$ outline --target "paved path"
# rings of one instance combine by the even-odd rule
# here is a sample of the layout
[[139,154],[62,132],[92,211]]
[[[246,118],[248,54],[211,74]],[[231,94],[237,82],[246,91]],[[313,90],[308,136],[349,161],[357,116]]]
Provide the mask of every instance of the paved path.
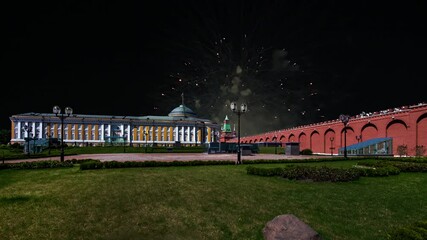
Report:
[[[65,156],[65,160],[78,159],[96,159],[102,161],[182,161],[205,160],[214,160],[219,161],[224,160],[228,160],[237,161],[237,154],[218,154],[196,153],[118,153],[116,154],[83,154],[79,155]],[[247,156],[242,156],[241,160],[261,160],[274,159],[278,160],[285,159],[296,159],[319,158],[330,158],[330,155],[321,156],[315,155],[301,155],[291,156],[280,154],[255,154]],[[58,160],[61,158],[58,156],[54,157],[31,159],[8,160],[4,162],[8,162],[37,161],[44,160]]]

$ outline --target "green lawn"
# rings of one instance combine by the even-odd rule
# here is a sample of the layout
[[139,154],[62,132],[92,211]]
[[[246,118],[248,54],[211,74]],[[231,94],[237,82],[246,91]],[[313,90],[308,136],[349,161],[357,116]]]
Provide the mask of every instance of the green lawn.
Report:
[[[387,232],[397,227],[420,220],[427,220],[427,173],[402,173],[396,176],[370,178],[364,177],[355,182],[337,183],[302,182],[273,177],[263,177],[246,174],[246,165],[226,165],[218,166],[170,167],[90,170],[82,171],[77,167],[61,169],[31,170],[0,170],[0,239],[184,239],[262,239],[262,229],[266,222],[281,214],[292,213],[311,226],[325,239],[386,239]],[[357,161],[316,163],[322,165],[350,167]],[[256,164],[257,167],[279,167],[285,164]]]

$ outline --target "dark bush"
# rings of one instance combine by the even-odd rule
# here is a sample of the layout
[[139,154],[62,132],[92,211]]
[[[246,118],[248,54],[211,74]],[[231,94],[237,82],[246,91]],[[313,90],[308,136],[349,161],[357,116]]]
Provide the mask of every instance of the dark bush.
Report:
[[313,153],[311,149],[304,149],[299,153],[302,155],[312,155]]
[[340,182],[344,182],[356,180],[360,178],[360,173],[358,170],[352,169],[331,168],[323,166],[322,167],[300,166],[295,166],[291,165],[284,168],[257,168],[251,166],[247,167],[247,173],[250,174],[262,176],[279,176],[293,180],[304,180],[321,181]]
[[358,180],[360,176],[359,171],[352,169],[336,168],[332,168],[324,166],[320,167],[302,166],[297,166],[293,167],[288,167],[284,169],[284,173],[283,177],[290,179],[301,180],[325,181],[338,182],[345,182],[349,181]]
[[400,169],[401,172],[427,172],[427,164],[423,163],[419,163],[401,162],[390,162],[391,165]]
[[362,162],[358,162],[357,165],[366,166],[377,168],[381,168],[385,167],[390,166],[397,168],[402,172],[427,172],[427,164],[424,162],[411,162],[405,161],[407,162],[397,161],[377,161],[372,163]]
[[375,177],[382,176],[397,175],[400,173],[400,169],[393,166],[383,166],[379,167],[373,167],[359,168],[355,168],[360,172],[360,176]]
[[64,162],[49,160],[45,161],[38,161],[26,162],[12,163],[0,164],[0,169],[7,169],[5,168],[14,169],[35,169],[54,168],[69,167],[73,167],[73,164],[69,162]]
[[99,161],[87,161],[81,164],[80,165],[80,170],[85,170],[96,169],[100,169],[104,168],[104,164],[98,160]]
[[19,143],[14,143],[9,146],[13,149],[23,149],[23,145],[22,147]]
[[75,164],[81,164],[86,162],[95,161],[101,162],[99,161],[101,160],[94,159],[73,159],[69,160],[65,160],[65,162],[69,162]]
[[284,168],[258,168],[251,166],[249,166],[245,169],[247,170],[247,174],[262,176],[282,176],[283,174]]

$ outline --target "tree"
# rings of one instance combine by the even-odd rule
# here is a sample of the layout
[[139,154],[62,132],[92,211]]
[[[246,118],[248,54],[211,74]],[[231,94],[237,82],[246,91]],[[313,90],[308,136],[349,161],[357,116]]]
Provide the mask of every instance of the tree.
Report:
[[406,156],[408,152],[407,153],[408,148],[407,145],[400,145],[397,147],[397,151],[400,157],[405,156]]
[[422,145],[417,145],[415,148],[415,152],[417,157],[425,156],[424,155],[426,151],[426,148]]
[[5,129],[1,129],[0,132],[0,144],[7,144],[9,143],[11,139],[10,138],[10,130]]

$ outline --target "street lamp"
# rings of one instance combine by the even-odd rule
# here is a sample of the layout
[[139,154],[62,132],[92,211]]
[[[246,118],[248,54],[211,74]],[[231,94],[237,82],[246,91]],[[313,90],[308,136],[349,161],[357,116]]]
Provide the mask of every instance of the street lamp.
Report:
[[219,146],[219,153],[221,153],[221,132],[220,131],[216,131],[217,139]]
[[123,134],[123,150],[125,154],[126,150],[125,148],[126,146],[126,142],[127,134]]
[[32,127],[27,125],[26,125],[22,128],[26,131],[27,135],[27,154],[29,158],[30,155],[30,142],[31,138],[30,133],[32,131]]
[[155,143],[155,139],[157,136],[154,123],[155,122],[153,119],[152,124],[152,147],[154,148]]
[[65,110],[65,116],[64,113],[61,113],[61,108],[58,106],[54,106],[53,108],[53,112],[56,116],[60,118],[61,122],[61,157],[60,159],[62,163],[64,160],[64,145],[63,141],[64,137],[64,119],[72,114],[73,110],[71,107],[66,107]]
[[147,131],[144,130],[145,140],[145,153],[147,153],[147,146],[148,142],[147,144],[148,137],[148,135]]
[[195,139],[195,146],[197,147],[198,136],[197,125],[197,121],[195,121],[194,137]]
[[344,125],[344,157],[347,158],[347,152],[346,139],[346,135],[347,131],[346,128],[349,121],[349,116],[347,115],[341,114],[339,117],[339,118]]
[[275,154],[277,154],[277,135],[274,135],[275,143]]
[[237,156],[237,163],[235,164],[241,164],[241,157],[240,140],[240,115],[246,112],[247,112],[247,105],[244,103],[241,104],[240,109],[237,108],[237,104],[234,102],[233,101],[230,105],[230,107],[234,114],[235,113],[236,113],[238,117],[238,131]]
[[331,157],[333,154],[333,149],[334,149],[333,145],[334,137],[330,137],[329,139],[331,143],[330,147],[331,153]]

